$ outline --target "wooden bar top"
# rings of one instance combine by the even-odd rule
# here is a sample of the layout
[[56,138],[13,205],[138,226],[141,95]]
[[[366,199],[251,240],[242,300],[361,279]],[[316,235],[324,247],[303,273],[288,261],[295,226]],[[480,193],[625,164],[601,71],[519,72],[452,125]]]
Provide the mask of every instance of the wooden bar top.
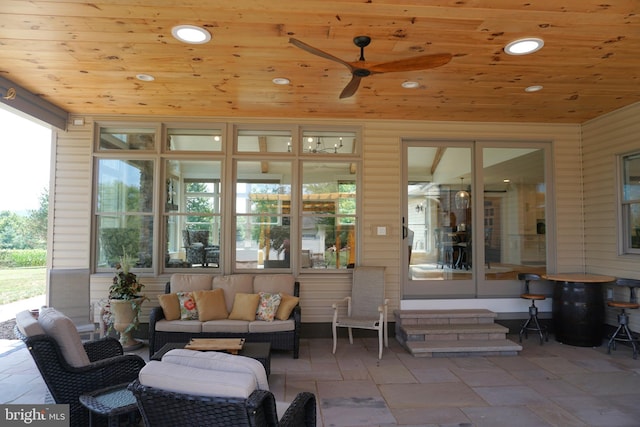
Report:
[[604,283],[613,282],[617,279],[611,276],[591,274],[577,273],[558,273],[556,274],[551,274],[543,275],[542,277],[548,280],[563,282],[582,283]]

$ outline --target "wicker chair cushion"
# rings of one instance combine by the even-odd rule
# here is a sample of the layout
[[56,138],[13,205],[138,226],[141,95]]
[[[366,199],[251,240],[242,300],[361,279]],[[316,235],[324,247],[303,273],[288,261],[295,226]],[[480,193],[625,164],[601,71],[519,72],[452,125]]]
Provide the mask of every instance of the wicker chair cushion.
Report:
[[45,333],[44,329],[40,325],[37,319],[33,316],[29,310],[25,310],[16,314],[16,325],[21,333],[27,337],[31,337],[37,335],[44,335]]
[[290,295],[294,294],[295,278],[292,274],[257,274],[253,281],[253,292],[256,293],[262,292],[275,293],[285,293]]
[[190,292],[198,290],[206,290],[211,289],[212,280],[210,275],[186,274],[173,274],[170,279],[170,293],[183,292]]
[[204,322],[202,324],[201,332],[208,333],[245,334],[249,332],[249,324],[252,323],[245,320],[233,320],[226,319],[222,320],[219,320]]
[[213,351],[202,352],[198,351],[182,349],[176,349],[168,352],[163,356],[162,361],[187,366],[211,370],[215,370],[229,372],[248,373],[254,377],[257,384],[257,389],[262,390],[269,390],[269,386],[267,376],[264,367],[258,360],[248,357]]
[[248,332],[253,333],[273,333],[278,332],[293,331],[295,328],[295,322],[292,320],[275,320],[271,322],[261,321],[256,320],[252,322],[248,322]]
[[82,343],[82,341],[74,323],[67,317],[53,308],[43,308],[40,312],[38,321],[43,330],[50,336],[55,339],[59,346],[63,356],[69,365],[76,367],[81,367],[89,365],[90,361]]
[[212,288],[215,289],[223,289],[228,313],[232,311],[236,293],[246,293],[250,294],[253,293],[253,275],[245,274],[233,274],[235,275],[219,276],[214,276]]
[[257,385],[254,375],[248,373],[230,372],[199,368],[160,361],[151,361],[140,370],[139,379],[141,384],[163,390],[197,396],[210,396],[247,398],[256,389]]

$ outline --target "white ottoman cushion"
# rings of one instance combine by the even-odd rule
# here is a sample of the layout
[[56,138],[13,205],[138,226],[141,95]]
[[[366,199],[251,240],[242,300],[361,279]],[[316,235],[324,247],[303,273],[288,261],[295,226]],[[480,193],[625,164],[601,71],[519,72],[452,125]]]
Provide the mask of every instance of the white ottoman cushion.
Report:
[[151,361],[143,367],[139,373],[139,380],[142,385],[148,386],[167,391],[196,396],[248,398],[251,393],[257,388],[254,375],[248,373],[230,372],[219,370],[205,369],[162,361]]

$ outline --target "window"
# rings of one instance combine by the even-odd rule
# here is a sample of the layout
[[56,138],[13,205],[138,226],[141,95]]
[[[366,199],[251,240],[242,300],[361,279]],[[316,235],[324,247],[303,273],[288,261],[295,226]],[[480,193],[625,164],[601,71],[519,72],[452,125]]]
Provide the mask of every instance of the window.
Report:
[[353,267],[356,261],[356,229],[357,212],[356,193],[356,168],[353,163],[345,162],[319,162],[305,161],[302,166],[303,170],[302,191],[301,257],[301,268],[326,268],[337,269]]
[[621,157],[622,185],[622,203],[621,210],[622,218],[621,223],[623,227],[622,234],[622,248],[624,254],[640,254],[640,153],[626,155]]
[[[134,259],[133,268],[157,274],[178,272],[196,268],[200,271],[222,270],[226,273],[250,270],[291,271],[347,268],[356,264],[357,234],[357,187],[358,177],[357,132],[352,128],[313,129],[292,125],[262,129],[258,126],[232,127],[226,123],[146,123],[102,122],[96,127],[94,151],[95,187],[94,223],[95,231],[94,258],[97,272],[110,272],[125,253]],[[226,129],[235,129],[232,138]]]
[[198,267],[209,268],[220,268],[221,209],[221,161],[191,160],[165,160],[166,184],[165,192],[166,198],[164,217],[165,221],[165,233],[167,253],[165,255],[165,268],[169,269]]
[[96,213],[97,242],[95,258],[98,269],[112,269],[125,253],[134,259],[134,266],[140,268],[151,268],[153,257],[153,232],[154,218],[153,213],[154,161],[148,160],[98,159],[97,164]]
[[236,166],[235,189],[236,187],[235,224],[236,240],[235,265],[236,269],[275,268],[288,270],[291,266],[290,258],[291,240],[291,191],[292,163],[287,161],[239,161]]

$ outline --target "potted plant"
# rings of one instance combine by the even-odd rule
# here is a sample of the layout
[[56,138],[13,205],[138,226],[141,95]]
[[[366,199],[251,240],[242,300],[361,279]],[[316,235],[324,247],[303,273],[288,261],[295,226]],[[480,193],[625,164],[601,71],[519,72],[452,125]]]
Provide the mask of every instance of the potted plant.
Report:
[[139,321],[139,315],[142,304],[147,298],[140,293],[145,286],[138,279],[136,275],[130,271],[131,265],[131,259],[124,250],[119,264],[116,264],[116,272],[112,284],[109,289],[109,309],[113,317],[113,322],[111,326],[120,333],[120,342],[124,349],[128,351],[138,348],[143,345],[132,337],[132,332],[138,327]]

